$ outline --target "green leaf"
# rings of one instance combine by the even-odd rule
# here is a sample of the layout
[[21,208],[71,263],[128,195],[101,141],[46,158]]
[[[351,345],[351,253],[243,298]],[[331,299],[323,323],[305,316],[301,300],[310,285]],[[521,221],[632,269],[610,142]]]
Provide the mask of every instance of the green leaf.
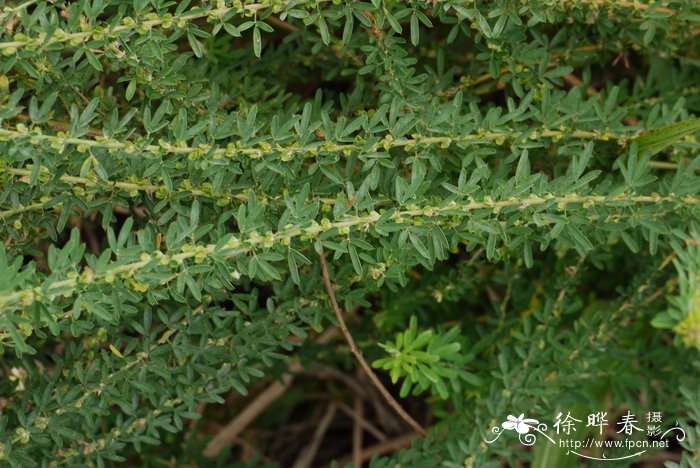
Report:
[[261,42],[261,34],[259,28],[256,22],[256,24],[253,31],[253,43],[254,53],[256,57],[260,58],[261,56],[262,43]]
[[589,239],[580,231],[578,227],[572,224],[568,224],[568,229],[573,239],[580,248],[584,251],[589,251],[593,249],[593,246]]
[[523,244],[523,256],[524,262],[527,268],[532,268],[533,264],[533,257],[531,248],[529,240],[526,239]]
[[385,9],[385,15],[391,27],[396,33],[401,34],[402,32],[402,28],[398,20],[387,11]]
[[267,277],[276,280],[281,280],[281,277],[275,268],[270,264],[266,261],[258,258],[258,266]]
[[414,13],[411,17],[410,24],[410,29],[411,43],[415,46],[417,46],[419,42],[419,33],[420,35],[419,26],[418,16]]
[[330,42],[330,36],[329,32],[328,27],[323,17],[324,16],[319,15],[317,23],[321,36],[322,40],[325,45],[328,45]]
[[409,237],[411,244],[415,247],[419,254],[429,260],[432,260],[430,253],[426,247],[423,243],[417,236],[410,232],[409,233]]
[[85,49],[85,51],[86,57],[90,65],[98,72],[103,72],[101,64],[94,53],[90,50],[89,49]]
[[200,213],[200,203],[199,199],[195,199],[192,204],[192,206],[190,212],[190,226],[195,227],[199,225]]
[[350,9],[345,9],[345,20],[342,37],[342,41],[347,44],[350,40],[352,35],[354,23],[354,18],[352,13]]
[[125,94],[127,101],[131,101],[134,95],[136,90],[137,84],[135,80],[131,80],[128,85]]
[[187,35],[188,41],[196,57],[202,57],[203,55],[201,45],[194,35],[189,31],[188,30]]
[[637,241],[631,235],[624,231],[620,231],[620,234],[623,240],[630,250],[634,253],[635,253],[639,252],[640,248],[640,247]]
[[16,353],[18,357],[21,357],[23,353],[35,354],[36,350],[27,344],[23,337],[17,329],[14,323],[10,320],[0,316],[0,329],[7,331],[13,341],[15,348]]
[[236,37],[240,37],[242,36],[240,30],[230,23],[224,23],[224,27],[225,31],[229,33],[231,36]]
[[647,131],[636,137],[633,141],[637,142],[639,154],[649,151],[653,155],[665,149],[676,142],[687,136],[700,131],[700,118],[694,118],[672,124],[662,128]]
[[664,329],[668,329],[672,328],[676,325],[677,321],[670,316],[667,312],[661,312],[654,317],[651,322],[651,325],[656,328]]
[[363,268],[361,263],[357,252],[353,244],[349,244],[348,249],[351,260],[356,273],[359,275],[363,275]]
[[290,274],[294,283],[300,286],[300,278],[296,260],[293,253],[291,249],[290,249],[287,256],[289,269],[290,269]]
[[187,274],[183,277],[185,277],[185,282],[196,301],[201,301],[202,297],[201,292],[201,288],[200,286],[191,275]]
[[430,330],[426,330],[420,334],[413,342],[411,346],[412,349],[419,349],[423,347],[428,344],[433,336],[433,332]]

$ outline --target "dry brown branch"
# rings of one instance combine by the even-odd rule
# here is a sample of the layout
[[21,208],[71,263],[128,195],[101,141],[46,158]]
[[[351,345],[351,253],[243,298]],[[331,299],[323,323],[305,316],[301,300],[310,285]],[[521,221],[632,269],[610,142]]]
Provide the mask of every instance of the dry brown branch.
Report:
[[128,207],[123,207],[119,205],[113,205],[113,212],[126,216],[131,216],[135,214],[136,215],[142,218],[148,217],[145,207],[141,205],[140,206],[136,206],[132,208]]
[[291,372],[298,372],[301,368],[298,363],[293,363],[290,367],[290,373],[286,374],[282,377],[282,381],[276,381],[269,386],[261,393],[235,418],[220,431],[209,443],[205,448],[203,455],[207,457],[214,457],[227,445],[231,444],[236,438],[257,416],[286,391],[293,379]]
[[[198,422],[200,422],[200,419],[192,419],[189,423],[188,428],[188,432],[190,433],[194,430],[197,425]],[[195,412],[201,415],[204,411],[206,407],[206,403],[204,402],[199,402],[195,410]]]
[[293,468],[306,468],[310,467],[317,453],[324,436],[337,411],[337,407],[335,403],[331,402],[328,406],[325,413],[312,437],[310,444],[300,454],[294,463]]
[[[55,131],[69,132],[71,129],[70,123],[64,121],[50,120],[45,124]],[[103,137],[103,130],[93,127],[89,127],[86,133],[86,135],[93,137]],[[31,117],[27,114],[21,113],[13,117],[19,120],[26,122],[31,122]],[[135,135],[129,135],[128,139],[133,140]]]
[[273,25],[292,33],[300,30],[301,28],[297,27],[297,26],[285,21],[283,21],[277,17],[271,14],[265,21]]
[[417,432],[423,436],[427,435],[425,429],[406,412],[391,395],[378,378],[366,361],[360,351],[357,347],[352,336],[349,331],[343,318],[343,314],[337,303],[328,271],[325,255],[323,251],[319,254],[323,278],[328,295],[340,327],[347,341],[351,351],[373,384],[392,408]]
[[363,434],[361,422],[363,418],[363,413],[364,409],[362,400],[359,396],[355,396],[353,412],[353,441],[352,450],[353,462],[354,468],[361,468],[362,463],[361,458],[361,454],[363,443]]
[[325,367],[317,371],[308,372],[308,374],[314,377],[325,380],[330,378],[338,380],[345,384],[350,389],[365,400],[368,396],[366,389],[352,377],[329,367]]
[[332,326],[323,331],[316,341],[319,344],[325,344],[329,342],[335,338],[339,334],[339,330],[336,326]]
[[[361,415],[359,422],[360,427],[370,433],[374,437],[380,441],[384,441],[389,438],[380,430],[370,422]],[[355,414],[353,409],[346,405],[340,402],[336,402],[338,408],[349,416],[354,418]]]
[[[568,84],[573,87],[583,87],[584,85],[583,81],[573,74],[572,73],[568,73],[562,76],[563,80]],[[596,88],[590,85],[586,89],[586,93],[589,97],[597,94],[598,92]]]
[[267,463],[273,463],[274,461],[269,457],[265,455],[256,447],[248,441],[240,437],[236,437],[232,442],[232,443],[237,445],[241,448],[242,452],[240,459],[246,461],[253,457],[257,453],[263,461]]
[[377,421],[386,432],[395,433],[402,433],[403,424],[394,411],[388,410],[385,404],[383,404],[383,400],[378,391],[371,385],[366,387],[369,398],[369,401],[376,414]]

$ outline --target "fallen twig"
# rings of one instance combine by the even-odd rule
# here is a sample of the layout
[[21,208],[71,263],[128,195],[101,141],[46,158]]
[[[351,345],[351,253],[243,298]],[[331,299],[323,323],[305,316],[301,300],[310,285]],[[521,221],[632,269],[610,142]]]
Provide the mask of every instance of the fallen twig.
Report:
[[353,462],[354,468],[361,468],[362,463],[361,456],[363,441],[363,433],[361,424],[363,417],[363,403],[361,398],[356,395],[354,400],[353,417],[353,444],[352,448],[353,452]]
[[[291,383],[293,379],[292,373],[288,373],[283,376],[281,381],[274,382],[261,393],[235,418],[220,431],[209,443],[204,450],[203,455],[206,457],[213,457],[217,455],[223,447],[232,443],[243,430],[263,411],[280,396],[284,393]],[[300,366],[295,363],[290,366],[290,372],[295,372],[300,370]]]
[[[384,441],[389,438],[380,430],[370,422],[361,415],[360,414],[359,425],[360,427],[368,432],[375,438],[380,441]],[[349,417],[354,418],[356,414],[355,410],[344,404],[340,402],[336,402],[340,410],[346,413]]]
[[337,407],[335,403],[331,402],[312,437],[310,444],[301,453],[295,462],[292,468],[307,468],[311,465],[317,453],[326,432],[337,410]]

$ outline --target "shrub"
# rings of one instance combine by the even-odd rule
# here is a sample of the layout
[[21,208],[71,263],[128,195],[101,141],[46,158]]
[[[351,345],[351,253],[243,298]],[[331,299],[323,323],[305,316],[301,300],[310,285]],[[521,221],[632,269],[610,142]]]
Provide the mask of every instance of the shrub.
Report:
[[[266,438],[260,434],[298,419],[320,425],[316,430],[300,429],[284,449],[257,450],[271,463],[313,467],[353,452],[355,461],[386,434],[403,450],[373,459],[372,466],[498,466],[500,460],[530,459],[534,466],[554,466],[541,445],[527,451],[513,439],[485,444],[491,428],[520,412],[549,421],[559,412],[583,415],[605,410],[611,423],[627,412],[663,411],[665,424],[678,420],[686,433],[681,464],[694,467],[699,455],[700,248],[698,171],[700,6],[695,0],[633,1],[353,1],[95,0],[36,2],[7,3],[0,11],[0,241],[0,462],[11,466],[206,463],[206,457],[258,467],[265,458],[246,458],[248,443],[235,438],[244,428],[253,448]],[[340,407],[351,406],[356,430],[342,430]],[[318,377],[320,370],[357,385],[344,389]],[[330,427],[337,427],[334,442],[318,446]],[[576,459],[557,452],[557,467]],[[308,410],[327,407],[322,419]]]

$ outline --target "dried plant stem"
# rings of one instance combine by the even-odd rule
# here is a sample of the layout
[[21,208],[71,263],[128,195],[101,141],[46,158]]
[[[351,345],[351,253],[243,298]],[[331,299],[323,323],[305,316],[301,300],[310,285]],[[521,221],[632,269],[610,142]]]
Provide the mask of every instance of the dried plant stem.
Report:
[[[292,373],[288,373],[283,376],[281,381],[277,381],[273,383],[268,387],[249,405],[234,419],[221,430],[209,443],[202,454],[206,457],[215,457],[223,447],[233,442],[242,431],[263,411],[272,403],[283,394],[292,383],[293,377]],[[296,372],[302,369],[298,364],[294,363],[290,368],[290,372]]]
[[335,403],[331,402],[328,406],[324,415],[320,421],[312,437],[310,444],[302,452],[294,463],[293,468],[306,468],[311,467],[321,445],[321,443],[337,411],[337,406]]
[[364,358],[361,352],[357,347],[354,340],[347,327],[343,318],[342,312],[338,305],[329,276],[325,254],[322,250],[319,255],[324,283],[334,312],[339,323],[341,330],[347,341],[351,351],[358,361],[370,379],[373,384],[391,407],[398,413],[400,417],[422,436],[426,436],[426,430],[407,413],[392,396],[380,381]]
[[354,419],[357,418],[358,424],[361,430],[366,431],[379,441],[385,441],[389,438],[379,429],[373,424],[364,418],[364,405],[363,403],[362,413],[358,415],[356,409],[350,407],[340,402],[336,402],[338,408],[350,417]]
[[353,464],[354,468],[361,468],[362,464],[361,459],[361,454],[363,442],[363,433],[361,424],[363,409],[363,403],[361,398],[356,394],[354,401],[353,422],[353,444],[352,448],[353,460]]

